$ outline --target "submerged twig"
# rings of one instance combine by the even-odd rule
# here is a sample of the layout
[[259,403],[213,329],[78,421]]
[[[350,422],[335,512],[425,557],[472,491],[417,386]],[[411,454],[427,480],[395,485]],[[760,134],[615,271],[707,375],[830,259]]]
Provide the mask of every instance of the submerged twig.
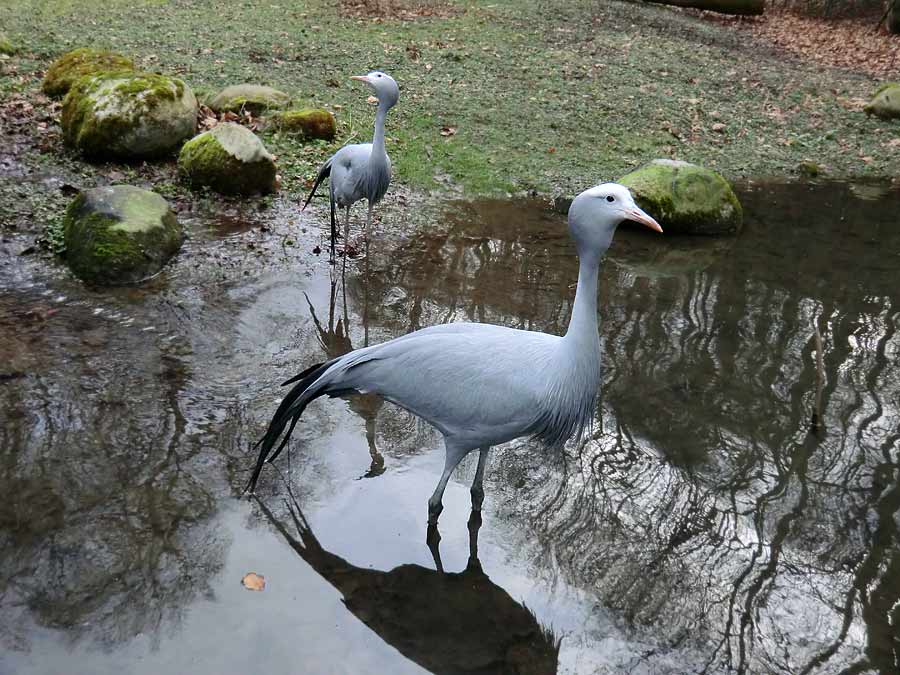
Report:
[[823,341],[817,323],[813,320],[813,324],[816,356],[816,392],[814,409],[811,416],[810,429],[810,433],[820,433],[823,429],[823,423],[822,402],[825,374],[824,370]]

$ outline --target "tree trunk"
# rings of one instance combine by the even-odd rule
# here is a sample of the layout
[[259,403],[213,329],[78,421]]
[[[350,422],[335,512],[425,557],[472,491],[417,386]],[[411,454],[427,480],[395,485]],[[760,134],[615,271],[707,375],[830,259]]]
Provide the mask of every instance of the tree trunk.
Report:
[[[747,15],[761,15],[764,10],[764,0],[647,0],[655,3],[672,5],[682,7],[688,7],[728,14]],[[887,0],[894,3],[896,7],[900,0]],[[897,7],[895,14],[900,15],[900,7]],[[896,20],[900,20],[899,15]]]
[[900,34],[900,0],[887,0],[889,5],[886,18],[886,26],[889,33],[894,34]]

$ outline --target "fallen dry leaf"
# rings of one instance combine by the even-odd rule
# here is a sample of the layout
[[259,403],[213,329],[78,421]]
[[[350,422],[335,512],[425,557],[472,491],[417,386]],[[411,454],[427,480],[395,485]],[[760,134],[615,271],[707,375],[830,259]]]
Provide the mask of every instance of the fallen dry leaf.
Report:
[[266,583],[264,577],[254,572],[250,572],[245,574],[241,581],[242,585],[249,590],[256,591],[264,591]]
[[447,137],[455,135],[457,131],[456,127],[442,126],[440,130],[440,135]]

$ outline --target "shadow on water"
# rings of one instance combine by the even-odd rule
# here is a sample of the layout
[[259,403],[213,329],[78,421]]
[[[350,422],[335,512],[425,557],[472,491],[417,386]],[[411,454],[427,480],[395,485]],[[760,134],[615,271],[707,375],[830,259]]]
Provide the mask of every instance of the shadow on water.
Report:
[[[413,219],[403,211],[390,216],[399,229],[372,240],[367,256],[348,263],[345,279],[309,252],[325,241],[316,221],[298,235],[292,210],[283,205],[244,221],[239,213],[189,222],[187,249],[163,275],[141,288],[89,290],[38,258],[6,255],[0,268],[0,488],[8,498],[0,506],[0,672],[116,672],[242,672],[259,667],[276,673],[301,662],[308,672],[496,672],[495,664],[532,664],[532,672],[895,673],[900,662],[900,398],[898,289],[900,191],[879,186],[825,183],[818,185],[747,184],[740,189],[748,223],[740,236],[715,240],[647,236],[623,226],[601,274],[602,400],[588,441],[550,458],[522,442],[499,448],[490,462],[484,526],[465,539],[466,480],[450,484],[442,524],[444,564],[460,573],[439,573],[425,545],[425,501],[440,471],[439,440],[411,416],[369,395],[311,405],[290,452],[278,461],[296,500],[277,513],[232,502],[249,469],[248,444],[259,435],[281,393],[276,385],[309,364],[437,322],[476,320],[559,333],[567,325],[578,266],[561,217],[539,201],[452,203]],[[272,584],[263,594],[248,594],[235,583],[252,564]],[[278,505],[286,494],[273,469],[261,483],[262,502]],[[821,426],[810,434],[810,419],[819,410]]]
[[478,557],[478,535],[482,520],[474,512],[469,522],[469,558],[463,572],[448,573],[413,564],[404,564],[387,571],[356,566],[339,556],[324,549],[309,526],[292,494],[284,503],[287,515],[279,519],[262,501],[256,501],[265,515],[300,557],[339,591],[347,608],[383,639],[412,661],[437,674],[494,673],[546,675],[556,673],[560,643],[549,628],[542,627],[533,613],[490,580],[483,570]]

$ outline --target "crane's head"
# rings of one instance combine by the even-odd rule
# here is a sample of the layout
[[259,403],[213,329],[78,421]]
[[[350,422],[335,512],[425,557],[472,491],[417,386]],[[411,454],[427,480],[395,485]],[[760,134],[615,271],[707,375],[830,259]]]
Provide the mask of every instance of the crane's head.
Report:
[[351,76],[352,79],[364,82],[369,85],[380,104],[390,107],[394,105],[399,98],[399,88],[395,80],[390,76],[385,73],[378,71],[372,71],[366,75],[360,76]]
[[633,221],[658,232],[663,232],[657,221],[637,206],[628,188],[617,183],[604,183],[588,189],[581,193],[573,200],[568,213],[569,227],[581,255],[591,252],[598,254],[604,253],[611,243],[613,235],[618,225],[625,220]]

